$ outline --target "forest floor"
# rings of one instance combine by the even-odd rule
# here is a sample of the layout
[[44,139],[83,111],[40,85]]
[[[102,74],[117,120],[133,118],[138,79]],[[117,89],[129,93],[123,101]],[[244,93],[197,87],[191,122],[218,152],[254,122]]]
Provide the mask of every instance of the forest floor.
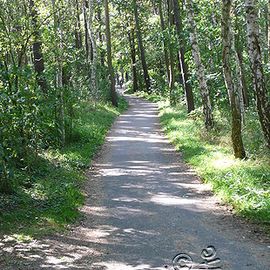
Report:
[[[105,144],[88,175],[88,180],[85,185],[86,201],[81,210],[84,218],[68,232],[56,234],[39,239],[22,242],[6,236],[0,241],[0,269],[79,269],[114,270],[186,269],[208,269],[249,270],[268,270],[270,265],[270,241],[259,228],[232,214],[211,192],[211,188],[200,180],[194,171],[185,164],[180,156],[161,131],[157,105],[128,95],[130,105],[129,110],[118,118],[108,136]],[[217,251],[216,258],[220,258],[220,262],[211,256],[211,247],[202,254],[202,249],[213,245]],[[172,260],[179,252],[188,254],[176,257],[174,269]],[[193,263],[186,267],[181,264],[191,259],[192,256]]]

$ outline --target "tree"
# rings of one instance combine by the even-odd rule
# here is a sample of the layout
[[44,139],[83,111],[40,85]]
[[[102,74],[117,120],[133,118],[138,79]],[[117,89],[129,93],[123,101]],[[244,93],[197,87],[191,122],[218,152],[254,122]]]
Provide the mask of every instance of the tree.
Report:
[[150,93],[151,91],[151,86],[150,77],[148,72],[148,68],[145,55],[145,50],[144,48],[142,36],[140,23],[138,11],[138,7],[137,0],[133,0],[133,9],[134,13],[135,23],[137,34],[138,43],[139,47],[142,65],[143,70],[144,80],[147,92]]
[[182,79],[185,92],[187,107],[187,111],[189,112],[193,111],[195,107],[194,104],[194,100],[192,88],[189,79],[189,75],[188,66],[185,57],[186,50],[185,48],[185,44],[183,36],[183,27],[181,18],[181,12],[178,0],[173,0],[174,17],[175,21],[177,35],[180,48],[179,51],[179,58],[181,69]]
[[[246,155],[243,143],[242,136],[242,120],[240,102],[241,88],[241,84],[239,74],[239,67],[232,62],[233,57],[235,61],[236,54],[234,46],[234,34],[232,30],[231,20],[232,4],[232,0],[223,0],[222,13],[222,29],[223,51],[223,68],[225,81],[227,89],[229,94],[231,110],[232,120],[232,140],[234,152],[235,157],[243,159]],[[233,65],[235,65],[235,71],[232,70]]]
[[89,8],[88,25],[89,34],[88,35],[90,40],[89,41],[90,45],[91,44],[92,53],[91,54],[91,58],[89,59],[89,63],[91,68],[90,75],[91,81],[90,86],[92,95],[94,98],[95,102],[96,102],[98,98],[97,93],[96,72],[97,74],[97,55],[96,40],[94,31],[93,27],[94,5],[94,0],[89,0],[88,3]]
[[112,105],[117,107],[118,105],[117,96],[115,86],[115,77],[112,62],[112,52],[111,37],[110,24],[110,20],[109,7],[108,0],[104,0],[105,13],[106,29],[106,33],[107,53],[107,59],[108,69],[110,81],[110,87],[111,93],[110,93]]
[[267,90],[266,84],[262,62],[262,57],[260,39],[260,35],[258,23],[258,13],[255,1],[251,0],[245,0],[246,12],[247,24],[248,44],[248,48],[250,60],[253,79],[253,86],[255,94],[256,100],[257,109],[259,116],[259,118],[265,139],[268,147],[270,148],[270,112],[269,93]]
[[161,30],[162,31],[163,43],[164,57],[166,69],[166,75],[168,83],[169,84],[170,73],[169,64],[168,47],[167,43],[168,43],[166,38],[168,38],[164,35],[165,33],[166,28],[165,25],[164,17],[163,15],[162,0],[158,0],[158,6],[160,18]]
[[44,63],[44,59],[42,51],[42,45],[40,33],[37,18],[38,20],[37,12],[34,0],[30,0],[30,5],[32,21],[33,28],[34,33],[33,34],[34,38],[34,42],[32,47],[33,53],[33,58],[34,66],[36,73],[37,82],[43,92],[46,93],[47,91],[47,84],[44,75],[44,68],[45,70]]
[[130,46],[131,64],[132,75],[133,87],[133,92],[137,92],[139,90],[138,85],[137,65],[136,56],[135,38],[135,35],[134,30],[131,25],[130,29],[131,28],[129,32],[128,33],[128,37]]
[[202,98],[203,110],[205,118],[205,126],[208,130],[209,129],[213,128],[214,124],[212,109],[209,90],[207,84],[205,68],[202,62],[199,45],[198,42],[196,26],[195,18],[194,17],[193,4],[192,0],[187,0],[188,19],[190,26],[190,39],[194,61],[196,66],[197,75],[198,79]]

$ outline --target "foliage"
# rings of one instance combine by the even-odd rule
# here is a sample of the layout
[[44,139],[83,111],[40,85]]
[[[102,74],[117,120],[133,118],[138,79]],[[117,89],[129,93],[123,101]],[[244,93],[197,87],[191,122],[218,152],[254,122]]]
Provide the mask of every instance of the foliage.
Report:
[[108,130],[119,113],[127,107],[125,100],[121,99],[120,106],[118,110],[107,104],[100,104],[96,106],[86,102],[75,108],[74,117],[74,129],[67,145],[61,149],[50,148],[36,156],[31,156],[27,163],[26,168],[14,170],[14,180],[17,184],[14,193],[8,196],[4,195],[0,195],[0,231],[13,234],[21,234],[30,236],[48,233],[53,230],[61,230],[68,224],[75,221],[79,216],[78,208],[84,201],[84,194],[82,190],[83,182],[85,178],[85,169],[89,168],[92,159],[103,143]]

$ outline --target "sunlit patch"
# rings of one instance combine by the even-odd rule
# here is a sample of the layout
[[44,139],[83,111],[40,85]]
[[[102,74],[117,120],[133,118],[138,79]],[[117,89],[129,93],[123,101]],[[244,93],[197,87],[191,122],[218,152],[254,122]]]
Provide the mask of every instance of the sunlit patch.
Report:
[[112,199],[113,201],[126,202],[142,202],[142,201],[136,198],[126,197],[118,197],[120,198],[116,198]]
[[174,196],[170,194],[158,194],[151,197],[150,201],[156,204],[167,206],[179,206],[185,209],[188,209],[194,211],[200,211],[206,209],[208,206],[209,208],[208,201],[206,200],[196,199],[192,198],[188,198],[185,196],[182,197]]
[[[164,270],[164,267],[154,267],[148,264],[141,264],[133,265],[121,262],[114,261],[110,261],[108,262],[103,262],[98,264],[94,264],[95,267],[97,267],[97,269],[116,270],[143,270],[147,269],[158,270]],[[99,268],[100,267],[102,268]]]
[[93,215],[102,217],[106,217],[109,216],[108,211],[107,213],[107,208],[105,207],[97,207],[85,206],[81,208],[81,212],[89,215]]
[[146,167],[137,166],[133,166],[131,167],[126,169],[120,168],[115,168],[101,169],[100,171],[103,176],[122,176],[126,175],[133,176],[131,175],[138,176],[144,176],[152,174],[156,174],[161,173],[160,171],[151,169]]
[[83,239],[89,242],[100,243],[104,244],[108,244],[109,242],[109,240],[108,240],[111,235],[118,230],[118,228],[111,226],[100,226],[96,228],[85,228],[81,227],[79,233],[78,231],[78,235],[80,235],[84,238]]
[[228,168],[232,166],[236,163],[236,160],[232,158],[227,157],[222,155],[217,155],[217,157],[212,163],[213,167],[217,169],[224,169]]
[[155,231],[145,231],[137,230],[133,228],[128,228],[123,230],[124,233],[132,234],[136,235],[134,234],[150,235],[154,235],[153,236],[158,234],[160,234]]

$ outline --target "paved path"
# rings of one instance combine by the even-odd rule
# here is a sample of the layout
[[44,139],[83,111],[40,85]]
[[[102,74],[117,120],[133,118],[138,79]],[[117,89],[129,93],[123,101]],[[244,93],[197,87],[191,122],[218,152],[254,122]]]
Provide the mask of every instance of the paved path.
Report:
[[[130,109],[118,119],[109,135],[102,152],[95,165],[95,173],[89,171],[89,180],[86,186],[88,197],[86,204],[82,209],[85,215],[83,222],[67,235],[61,235],[28,244],[19,244],[9,247],[13,254],[1,259],[6,264],[2,269],[82,269],[105,270],[132,270],[173,269],[172,260],[178,253],[187,253],[194,260],[193,269],[262,270],[270,270],[270,245],[255,238],[253,233],[249,233],[250,228],[227,212],[211,194],[207,185],[202,185],[192,170],[182,162],[179,154],[174,151],[160,131],[157,109],[156,105],[135,98],[129,97]],[[222,268],[218,268],[219,264],[210,263],[208,269],[206,265],[195,266],[204,261],[201,256],[202,249],[211,245],[215,246]],[[187,263],[190,267],[181,266],[179,261],[175,269],[190,269],[191,265]],[[210,248],[207,252],[211,254]]]

